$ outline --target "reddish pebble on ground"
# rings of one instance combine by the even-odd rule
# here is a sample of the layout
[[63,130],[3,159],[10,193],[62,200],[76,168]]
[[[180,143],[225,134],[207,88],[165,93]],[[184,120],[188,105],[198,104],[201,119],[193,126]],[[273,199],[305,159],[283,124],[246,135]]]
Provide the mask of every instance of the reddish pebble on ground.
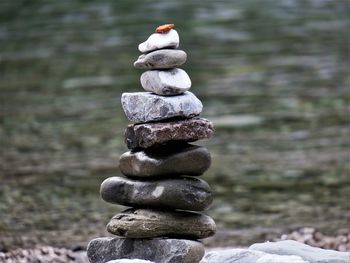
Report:
[[160,33],[164,33],[169,31],[175,27],[175,25],[173,24],[166,24],[162,25],[156,28],[155,32]]

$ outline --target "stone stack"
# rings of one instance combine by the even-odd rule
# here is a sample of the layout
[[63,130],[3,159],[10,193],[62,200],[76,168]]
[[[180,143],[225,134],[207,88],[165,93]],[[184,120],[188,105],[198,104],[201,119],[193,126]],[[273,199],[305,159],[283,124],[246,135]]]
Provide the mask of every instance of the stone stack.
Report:
[[118,237],[108,237],[93,239],[88,246],[88,256],[91,263],[103,263],[113,259],[134,258],[149,260],[156,262],[188,262],[195,263],[200,261],[204,254],[204,247],[198,240],[214,235],[216,227],[212,218],[199,212],[208,208],[213,199],[211,189],[205,181],[195,177],[203,174],[210,166],[210,154],[206,148],[189,144],[188,142],[210,138],[214,131],[212,123],[205,119],[197,117],[202,112],[202,103],[194,94],[188,91],[191,86],[191,80],[185,71],[176,67],[185,63],[187,56],[185,52],[177,49],[179,45],[179,37],[172,24],[159,27],[144,43],[139,44],[139,50],[143,53],[133,65],[137,68],[148,70],[141,75],[141,84],[146,92],[122,93],[122,105],[128,119],[135,124],[128,125],[125,134],[125,143],[130,150],[120,157],[119,168],[126,177],[111,177],[102,182],[100,194],[106,202],[132,207],[112,217],[107,226],[107,230]]

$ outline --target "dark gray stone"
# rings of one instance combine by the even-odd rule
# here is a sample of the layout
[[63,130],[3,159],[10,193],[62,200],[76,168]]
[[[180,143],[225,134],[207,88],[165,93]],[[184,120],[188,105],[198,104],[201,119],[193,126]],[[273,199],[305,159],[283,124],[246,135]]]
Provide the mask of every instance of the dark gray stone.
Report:
[[130,179],[121,177],[110,177],[103,182],[100,189],[101,197],[107,202],[128,206],[150,208],[176,209],[198,211],[203,211],[210,205],[213,199],[209,185],[203,180],[191,177],[178,178],[174,179],[152,180],[143,181]]
[[138,47],[139,51],[143,53],[148,52],[159,49],[168,48],[177,48],[179,45],[179,36],[176,30],[172,29],[171,30],[165,33],[153,33],[145,42],[141,43]]
[[169,143],[163,146],[158,147],[141,151],[130,151],[121,155],[119,162],[119,168],[122,173],[127,176],[146,177],[173,175],[186,175],[197,176],[202,174],[209,168],[211,161],[210,152],[204,147],[191,145],[186,143],[177,142],[175,143]]
[[150,70],[143,73],[140,78],[141,84],[145,91],[147,91],[163,96],[170,96],[182,94],[191,88],[191,81],[187,73],[183,70],[178,68],[166,70]]
[[282,240],[284,241],[259,243],[251,245],[249,248],[253,250],[263,251],[263,252],[280,255],[295,255],[299,256],[304,260],[308,261],[311,263],[350,263],[350,252],[341,252],[332,250],[328,250],[310,246],[293,240]]
[[182,51],[183,50],[169,49],[160,49],[162,50],[157,50],[150,53],[144,54],[140,56],[134,64],[135,69],[136,68],[143,69],[165,69],[178,67],[186,62],[187,56],[186,52]]
[[150,123],[131,125],[128,126],[125,133],[125,142],[129,149],[142,148],[148,148],[157,145],[163,144],[170,141],[179,141],[192,142],[198,140],[204,139],[208,139],[213,136],[214,132],[214,128],[211,122],[205,119],[201,118],[192,118],[194,119],[175,120],[166,122]]
[[107,230],[111,233],[120,236],[130,238],[144,238],[167,237],[193,239],[202,239],[215,235],[216,227],[214,220],[208,216],[198,213],[183,211],[169,211],[145,209],[136,209],[132,208],[117,214],[111,219],[107,226]]
[[118,238],[104,237],[102,238],[97,238],[89,242],[87,249],[87,254],[88,258],[91,263],[104,263],[111,260],[122,259],[141,259],[148,260],[159,263],[198,263],[204,255],[204,247],[201,243],[197,241],[178,239],[130,239]]
[[148,92],[123,93],[121,100],[123,109],[128,119],[133,122],[138,123],[142,123],[163,120],[176,117],[188,118],[198,116],[202,111],[203,106],[201,102],[193,93],[186,91],[185,93],[175,96],[161,96]]

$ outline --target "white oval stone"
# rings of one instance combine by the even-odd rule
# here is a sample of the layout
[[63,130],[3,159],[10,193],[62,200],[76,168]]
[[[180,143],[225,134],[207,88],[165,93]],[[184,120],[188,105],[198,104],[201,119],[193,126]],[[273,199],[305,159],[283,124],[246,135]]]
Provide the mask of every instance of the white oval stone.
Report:
[[171,30],[165,33],[154,33],[144,42],[140,44],[139,44],[138,48],[140,52],[144,53],[159,49],[166,48],[177,48],[179,45],[179,36],[176,30],[172,29]]
[[140,79],[142,87],[147,91],[152,92],[156,94],[165,96],[168,95],[176,95],[181,94],[190,89],[191,85],[191,81],[187,73],[181,69],[176,68],[169,70],[153,70],[147,71],[142,74]]

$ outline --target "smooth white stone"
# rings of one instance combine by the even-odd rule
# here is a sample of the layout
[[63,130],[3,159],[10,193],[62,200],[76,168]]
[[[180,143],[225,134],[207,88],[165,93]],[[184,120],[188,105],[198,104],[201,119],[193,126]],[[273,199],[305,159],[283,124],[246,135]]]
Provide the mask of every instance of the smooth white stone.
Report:
[[142,74],[140,79],[142,87],[147,91],[152,92],[156,94],[165,96],[168,95],[177,95],[183,93],[191,88],[191,81],[187,73],[181,69],[175,68],[170,70],[153,70],[147,71]]
[[154,33],[144,42],[140,44],[139,44],[138,48],[140,52],[144,53],[159,49],[166,48],[177,48],[179,45],[179,36],[176,30],[172,29],[171,30],[165,33]]

